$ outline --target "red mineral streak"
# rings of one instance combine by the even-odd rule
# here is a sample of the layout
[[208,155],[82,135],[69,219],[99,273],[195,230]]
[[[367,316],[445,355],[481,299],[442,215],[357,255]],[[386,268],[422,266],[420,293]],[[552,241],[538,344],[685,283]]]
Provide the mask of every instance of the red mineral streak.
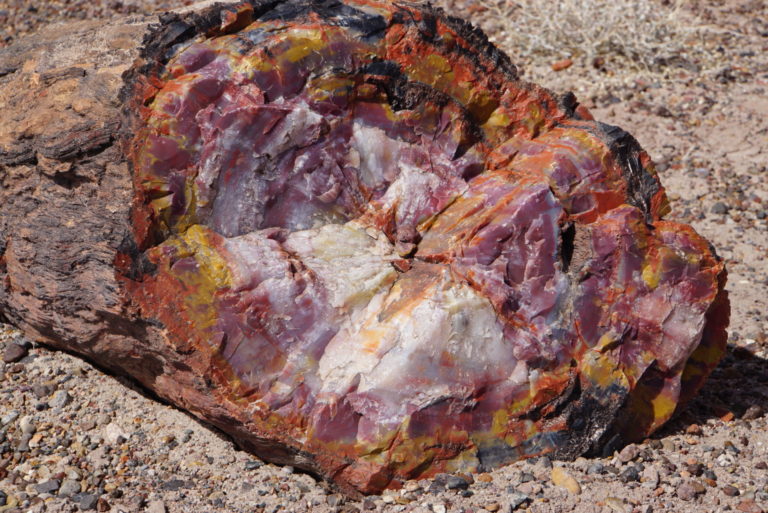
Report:
[[[147,47],[158,59],[132,74],[133,130],[128,143],[136,191],[133,223],[143,271],[123,279],[130,299],[142,315],[163,323],[167,338],[195,375],[212,383],[216,412],[205,410],[184,386],[168,382],[177,402],[218,425],[266,459],[290,463],[331,478],[347,491],[372,493],[410,478],[487,469],[543,452],[567,458],[649,435],[693,395],[724,352],[727,313],[724,264],[690,227],[662,220],[669,207],[650,159],[626,132],[597,122],[569,96],[560,97],[517,78],[515,68],[475,30],[432,9],[413,5],[348,0],[318,5],[291,1],[214,9],[194,23],[168,19]],[[199,34],[174,45],[162,42],[173,32]]]

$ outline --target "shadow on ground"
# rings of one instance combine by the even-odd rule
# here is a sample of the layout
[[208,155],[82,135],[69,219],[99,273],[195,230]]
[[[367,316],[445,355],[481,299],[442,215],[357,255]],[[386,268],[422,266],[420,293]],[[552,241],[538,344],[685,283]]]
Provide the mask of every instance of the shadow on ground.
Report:
[[693,424],[704,424],[711,419],[734,420],[739,419],[748,422],[768,413],[768,359],[757,356],[749,349],[730,343],[725,356],[706,382],[699,393],[685,410],[656,433],[655,438],[684,433]]

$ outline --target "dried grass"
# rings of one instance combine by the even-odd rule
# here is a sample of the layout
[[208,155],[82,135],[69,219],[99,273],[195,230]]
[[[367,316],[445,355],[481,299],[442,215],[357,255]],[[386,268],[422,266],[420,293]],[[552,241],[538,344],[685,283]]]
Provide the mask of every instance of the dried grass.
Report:
[[510,0],[480,1],[475,3],[484,6],[484,13],[471,17],[491,34],[497,44],[514,55],[536,61],[569,58],[603,59],[615,68],[647,72],[658,72],[669,68],[684,67],[695,71],[708,67],[711,51],[707,48],[708,28],[700,24],[684,7],[684,0],[672,0],[663,5],[657,0]]

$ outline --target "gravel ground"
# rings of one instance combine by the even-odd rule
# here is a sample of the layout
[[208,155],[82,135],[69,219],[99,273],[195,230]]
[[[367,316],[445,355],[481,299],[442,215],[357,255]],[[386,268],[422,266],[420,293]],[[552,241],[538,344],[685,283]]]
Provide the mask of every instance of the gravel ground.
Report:
[[95,19],[110,19],[124,15],[137,14],[147,15],[166,11],[177,7],[190,5],[195,2],[191,0],[162,0],[158,1],[138,0],[0,0],[0,48],[8,45],[14,40],[34,32],[42,26],[58,22]]
[[[0,512],[148,511],[153,513],[288,511],[346,512],[359,511],[416,512],[535,512],[766,511],[768,500],[768,265],[768,39],[760,20],[768,20],[766,2],[715,0],[690,3],[689,15],[708,21],[714,41],[706,41],[721,56],[700,69],[675,68],[644,74],[612,62],[613,69],[596,69],[590,56],[573,57],[570,63],[521,57],[527,77],[557,91],[573,90],[599,119],[628,128],[655,159],[673,203],[673,218],[690,223],[711,241],[728,263],[732,318],[728,354],[692,405],[651,439],[609,456],[562,463],[543,458],[521,462],[488,474],[443,477],[408,483],[402,490],[350,502],[310,476],[265,463],[235,447],[230,440],[178,410],[157,402],[126,380],[110,376],[76,358],[29,341],[9,326],[0,326]],[[19,2],[0,2],[0,46],[51,21],[152,12],[189,2]],[[439,2],[485,27],[499,41],[515,20],[498,20],[498,1]]]

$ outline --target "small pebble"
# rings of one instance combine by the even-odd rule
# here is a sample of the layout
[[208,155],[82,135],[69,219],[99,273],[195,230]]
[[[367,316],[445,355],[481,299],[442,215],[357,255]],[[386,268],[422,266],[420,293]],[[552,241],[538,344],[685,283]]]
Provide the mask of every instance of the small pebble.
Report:
[[622,472],[619,476],[622,482],[627,483],[632,482],[636,482],[640,481],[640,475],[636,467],[630,466]]
[[48,397],[52,393],[54,389],[54,385],[46,384],[35,384],[32,388],[33,393],[37,399],[43,399]]
[[652,466],[647,466],[642,473],[642,481],[645,486],[654,489],[659,485],[660,480],[658,471]]
[[66,390],[59,390],[54,393],[52,398],[49,402],[50,408],[64,408],[68,404],[70,400],[70,396]]
[[523,483],[530,482],[535,480],[535,475],[534,477],[531,473],[523,472],[520,478],[520,482]]
[[581,487],[577,480],[569,473],[561,467],[553,467],[551,474],[551,479],[554,485],[564,488],[572,494],[577,495],[581,493]]
[[3,353],[3,362],[10,364],[11,363],[15,363],[26,357],[28,353],[28,349],[26,345],[21,345],[14,343],[9,343],[6,347]]
[[477,481],[485,483],[489,483],[493,482],[493,478],[490,474],[486,473],[482,473],[477,476]]
[[64,496],[72,496],[81,492],[81,486],[80,482],[72,479],[64,479],[62,482],[58,494]]
[[167,481],[160,486],[164,490],[173,491],[177,491],[187,486],[187,484],[184,480],[178,479],[172,479]]
[[762,417],[765,413],[764,409],[758,405],[751,405],[745,412],[742,416],[742,419],[747,420],[756,420]]
[[331,494],[333,495],[328,495],[326,498],[326,502],[329,506],[333,507],[337,507],[343,505],[344,503],[344,497],[340,494]]
[[694,173],[698,176],[702,178],[706,178],[710,175],[710,171],[708,169],[704,168],[694,168]]
[[588,475],[593,475],[604,474],[605,472],[605,467],[602,463],[598,462],[595,462],[588,467],[587,472]]
[[699,477],[703,474],[704,466],[700,463],[695,463],[693,464],[689,464],[686,468],[686,469],[692,476]]
[[148,505],[146,509],[147,513],[166,513],[166,506],[162,500],[154,500],[156,501],[151,501]]
[[259,461],[255,460],[250,460],[245,462],[245,470],[249,471],[258,469],[259,468],[263,466],[263,463]]
[[98,502],[98,497],[93,494],[82,494],[80,497],[79,506],[81,510],[91,510],[95,509]]
[[607,497],[604,502],[608,508],[612,511],[616,513],[628,513],[627,506],[623,499],[615,497]]
[[697,495],[695,488],[688,482],[685,482],[677,488],[676,493],[677,497],[685,501],[691,501],[695,499]]
[[694,491],[697,495],[705,494],[706,492],[706,487],[698,481],[694,480],[690,482],[690,483]]
[[418,491],[422,489],[421,485],[416,481],[407,481],[403,487],[403,490],[407,492],[414,492]]
[[440,480],[433,480],[427,488],[427,492],[433,494],[437,494],[442,493],[445,489],[445,482]]
[[686,429],[686,433],[692,435],[700,435],[704,432],[703,431],[700,425],[696,424],[690,424]]
[[729,452],[730,452],[735,455],[739,455],[741,451],[730,441],[726,441],[724,444],[724,448]]
[[114,446],[118,446],[124,443],[129,437],[118,424],[114,422],[110,422],[104,427],[102,432],[105,441],[110,445]]
[[618,456],[620,461],[624,463],[627,463],[635,459],[639,456],[641,451],[639,447],[635,444],[631,444],[624,447]]
[[36,429],[34,418],[28,415],[21,418],[19,422],[19,426],[22,433],[27,434],[31,434],[35,433]]
[[84,420],[80,422],[80,426],[83,431],[90,431],[96,427],[96,422],[92,419],[89,418]]
[[469,485],[468,480],[460,476],[451,475],[446,481],[445,485],[447,489],[452,490],[464,490],[468,489]]
[[519,492],[513,492],[508,495],[509,511],[514,511],[523,506],[531,502],[530,496]]
[[552,63],[551,67],[553,71],[558,72],[566,69],[572,66],[573,60],[569,58],[559,60]]
[[101,513],[107,512],[111,509],[111,505],[109,503],[105,498],[102,497],[97,500],[96,510]]
[[0,418],[0,425],[6,425],[11,423],[16,420],[19,416],[19,412],[15,410],[11,410],[5,414],[1,417]]
[[39,494],[48,493],[52,493],[59,489],[60,485],[59,481],[54,479],[50,479],[52,480],[45,481],[36,485],[35,489]]
[[736,507],[737,510],[746,513],[764,513],[764,511],[754,500],[750,499],[746,499],[741,501]]
[[26,452],[30,450],[29,443],[33,436],[31,433],[22,434],[16,449],[20,452]]

